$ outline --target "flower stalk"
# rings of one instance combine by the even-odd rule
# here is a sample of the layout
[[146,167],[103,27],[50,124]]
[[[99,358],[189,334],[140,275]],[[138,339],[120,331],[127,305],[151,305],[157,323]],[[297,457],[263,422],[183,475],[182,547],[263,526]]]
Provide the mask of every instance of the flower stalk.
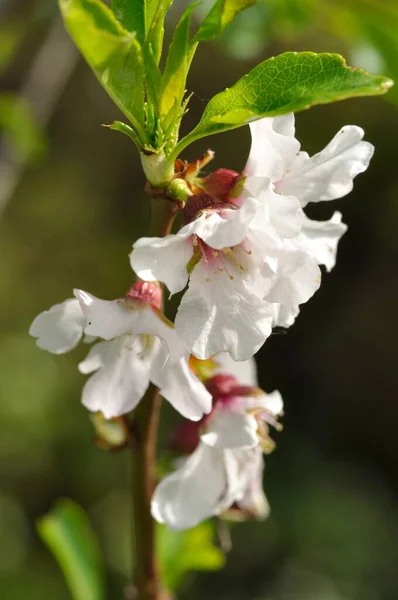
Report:
[[156,538],[155,523],[151,515],[150,504],[156,481],[155,479],[157,435],[161,400],[158,389],[151,383],[142,401],[135,411],[133,424],[132,473],[133,525],[133,541],[135,557],[135,584],[137,592],[136,600],[162,600],[162,593],[156,556]]
[[[133,540],[135,559],[135,585],[137,592],[136,600],[165,600],[165,593],[162,588],[157,561],[156,548],[156,531],[155,522],[151,514],[151,500],[156,484],[156,453],[161,400],[159,389],[151,383],[142,401],[135,411],[132,426],[132,491],[133,513]],[[151,200],[151,217],[149,230],[151,235],[163,237],[170,234],[174,220],[179,209],[178,204],[173,199],[155,192],[151,185],[147,183],[146,190]]]

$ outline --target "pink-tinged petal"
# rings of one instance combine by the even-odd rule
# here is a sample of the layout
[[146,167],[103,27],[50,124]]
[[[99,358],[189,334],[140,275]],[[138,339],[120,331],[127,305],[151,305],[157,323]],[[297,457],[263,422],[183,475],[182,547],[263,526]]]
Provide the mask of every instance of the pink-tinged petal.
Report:
[[254,447],[258,445],[257,427],[258,427],[256,419],[251,415],[243,411],[236,411],[221,407],[216,410],[212,416],[204,434],[201,435],[201,441],[211,447],[229,449],[247,447]]
[[141,339],[137,336],[127,336],[110,341],[101,342],[92,347],[85,360],[79,364],[79,370],[85,374],[96,371],[86,382],[83,389],[82,402],[85,407],[94,412],[100,411],[108,419],[122,415],[134,409],[142,398],[149,384],[149,375],[152,359],[152,351],[145,348]]
[[83,333],[83,329],[86,323],[86,319],[80,308],[78,301],[74,299],[68,299],[62,303],[55,305],[48,310],[41,313],[35,318],[30,327],[29,332],[31,336],[37,338],[36,343],[39,347],[52,353],[57,354],[65,353],[75,348],[81,339]]
[[189,367],[186,358],[182,358],[177,362],[169,361],[164,367],[162,354],[158,354],[152,365],[150,377],[152,382],[160,389],[160,394],[184,417],[193,421],[197,421],[210,412],[212,407],[212,397],[203,384],[194,374]]
[[93,336],[97,336],[107,340],[123,335],[132,331],[135,324],[138,318],[138,311],[130,310],[119,300],[114,300],[110,301],[102,300],[85,291],[75,289],[74,293],[87,320],[87,324],[84,330],[86,334]]
[[183,297],[176,317],[175,324],[177,332],[187,345],[192,354],[201,359],[206,359],[219,352],[228,351],[234,360],[247,360],[261,347],[271,331],[273,312],[269,304],[247,290],[242,281],[230,275],[224,270],[214,272],[201,261],[194,269],[191,275],[189,288]]
[[256,177],[267,178],[272,181],[276,181],[282,177],[284,170],[290,166],[300,149],[300,144],[294,136],[294,114],[289,114],[281,117],[271,118],[264,118],[250,123],[250,128],[252,139],[251,148],[247,164],[245,168],[245,174],[249,177],[255,176]]
[[228,477],[223,450],[208,447],[204,444],[199,444],[199,446],[180,468],[170,475],[166,476],[158,485],[153,496],[151,506],[152,515],[159,523],[166,523],[171,529],[185,529],[194,527],[202,521],[219,512],[228,488]]
[[183,229],[189,228],[190,232],[197,235],[209,246],[217,250],[234,246],[241,243],[247,237],[248,228],[250,224],[256,216],[261,208],[261,202],[254,198],[248,197],[239,209],[224,209],[220,215],[215,212],[210,212],[203,214],[197,219]]
[[276,186],[278,192],[284,194],[292,194],[298,198],[303,206],[311,202],[325,201],[340,198],[348,194],[353,189],[353,179],[359,174],[366,170],[372,157],[374,150],[372,144],[362,141],[364,132],[360,127],[352,126],[347,126],[342,128],[325,148],[319,153],[310,158],[304,153],[300,155]]
[[329,221],[318,221],[312,220],[304,216],[303,219],[303,228],[297,239],[297,244],[302,247],[313,255],[319,265],[324,265],[329,272],[335,267],[338,242],[347,229],[347,226],[341,220],[342,215],[337,210]]
[[186,286],[188,279],[187,265],[192,257],[193,251],[192,242],[187,239],[191,233],[186,233],[185,230],[176,234],[171,234],[163,238],[149,238],[147,237],[141,238],[135,242],[130,258],[131,267],[141,279],[148,281],[159,281],[165,284],[171,293],[174,294],[180,291]]

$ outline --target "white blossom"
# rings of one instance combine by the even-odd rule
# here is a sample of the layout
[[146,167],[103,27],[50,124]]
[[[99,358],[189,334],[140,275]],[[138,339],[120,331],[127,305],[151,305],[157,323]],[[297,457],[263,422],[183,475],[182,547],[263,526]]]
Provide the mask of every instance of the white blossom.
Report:
[[159,311],[146,301],[129,297],[111,301],[102,300],[82,290],[75,290],[75,297],[42,313],[33,321],[30,332],[37,340],[38,346],[56,354],[70,350],[75,347],[83,334],[104,339],[93,345],[84,361],[79,364],[79,370],[84,374],[92,374],[83,387],[82,402],[90,411],[101,411],[107,419],[127,413],[136,407],[151,382],[160,388],[160,392],[184,417],[194,420],[200,419],[211,410],[211,396],[204,386],[189,368],[188,363],[189,353],[184,343],[179,339],[173,326]]
[[268,424],[275,425],[277,416],[282,412],[283,403],[280,394],[276,391],[267,395],[252,388],[252,393],[247,389],[238,387],[216,404],[212,413],[203,423],[199,444],[192,454],[172,474],[165,477],[156,488],[152,501],[152,513],[155,519],[175,529],[183,529],[193,527],[205,519],[223,513],[235,505],[250,514],[263,518],[268,514],[268,504],[262,489],[263,450],[269,450],[271,443],[268,437]]
[[[346,230],[337,211],[329,221],[320,222],[309,219],[302,210],[308,203],[339,198],[351,191],[354,177],[366,169],[373,153],[373,145],[362,141],[363,130],[354,126],[344,127],[320,153],[312,157],[300,150],[300,145],[294,134],[294,118],[292,114],[281,117],[262,119],[251,124],[252,146],[244,174],[244,188],[241,197],[228,203],[209,205],[208,200],[201,210],[199,202],[194,219],[178,231],[163,238],[142,238],[135,243],[130,257],[132,267],[143,280],[164,282],[172,294],[182,291],[189,284],[182,298],[175,321],[176,329],[194,355],[202,359],[227,350],[234,360],[246,360],[260,348],[275,325],[290,326],[299,312],[299,305],[308,301],[320,285],[320,264],[331,270],[335,263],[338,241]],[[187,207],[198,200],[188,199]]]

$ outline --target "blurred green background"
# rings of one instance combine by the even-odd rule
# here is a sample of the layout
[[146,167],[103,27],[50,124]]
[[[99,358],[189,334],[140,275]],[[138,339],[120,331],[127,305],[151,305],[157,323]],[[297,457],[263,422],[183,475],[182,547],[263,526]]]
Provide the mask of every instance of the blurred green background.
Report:
[[[99,536],[105,556],[110,599],[120,599],[130,571],[128,460],[124,453],[109,454],[92,445],[92,429],[79,397],[84,379],[75,367],[87,350],[83,346],[69,355],[54,357],[38,349],[26,331],[36,313],[70,296],[73,287],[84,288],[101,297],[116,298],[129,288],[132,277],[127,257],[134,239],[145,231],[149,211],[143,191],[144,180],[135,148],[129,139],[99,126],[121,117],[70,43],[58,19],[56,3],[50,0],[2,0],[0,4],[0,214],[0,390],[1,408],[0,465],[0,597],[4,600],[67,600],[70,596],[56,563],[38,537],[33,523],[61,496],[71,497],[85,507]],[[398,596],[398,435],[398,370],[397,366],[398,246],[398,85],[388,97],[360,99],[316,108],[297,116],[297,132],[304,149],[312,153],[320,151],[343,124],[358,124],[377,149],[369,171],[356,179],[354,192],[346,199],[314,206],[310,216],[321,219],[340,209],[350,228],[340,243],[337,267],[325,277],[320,291],[302,310],[300,317],[288,334],[275,333],[258,355],[259,381],[266,390],[280,389],[285,399],[284,432],[277,435],[277,451],[267,460],[266,489],[273,512],[268,521],[233,526],[233,549],[223,572],[188,576],[180,589],[179,599],[258,600],[395,600]],[[206,43],[199,49],[188,83],[194,93],[184,126],[187,130],[197,122],[207,100],[265,58],[287,50],[338,51],[352,64],[398,79],[398,2],[390,1],[269,0],[242,14],[218,43]],[[212,167],[243,168],[249,147],[249,131],[247,127],[192,145],[185,157],[193,159],[210,145],[217,153]],[[165,407],[162,422],[162,441],[176,416]],[[185,2],[180,1],[170,13],[168,37]]]

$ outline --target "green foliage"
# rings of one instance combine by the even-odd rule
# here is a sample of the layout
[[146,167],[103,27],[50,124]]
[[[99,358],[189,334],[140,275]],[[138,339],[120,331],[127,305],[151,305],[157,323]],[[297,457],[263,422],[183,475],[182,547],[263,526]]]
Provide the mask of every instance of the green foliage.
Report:
[[77,504],[70,500],[60,500],[49,514],[38,520],[37,527],[39,534],[57,560],[65,576],[74,600],[101,600],[105,599],[103,570],[97,542],[85,513]]
[[112,0],[111,5],[116,17],[126,30],[136,33],[139,41],[142,46],[148,45],[150,47],[157,65],[160,59],[163,40],[164,26],[164,18],[167,11],[172,3],[172,0]]
[[194,38],[197,41],[211,40],[221,34],[224,30],[233,20],[237,14],[255,4],[259,0],[217,0],[203,21],[199,29]]
[[175,531],[167,529],[165,526],[159,526],[158,533],[158,549],[162,572],[163,579],[169,591],[174,592],[178,589],[186,575],[192,571],[216,571],[222,568],[225,563],[225,557],[222,551],[213,544],[214,531],[211,522],[205,522],[193,529],[185,531]]
[[0,129],[2,129],[8,138],[18,159],[22,161],[34,162],[40,159],[46,150],[46,139],[39,125],[33,115],[29,104],[24,98],[13,93],[4,92],[0,96]]
[[179,111],[185,92],[185,88],[186,80],[191,62],[198,44],[190,41],[190,26],[192,13],[198,3],[189,6],[182,16],[176,28],[170,47],[164,72],[161,80],[160,99],[160,112],[161,116],[166,116],[174,107]]
[[202,137],[236,128],[261,117],[281,115],[290,112],[296,112],[317,104],[322,104],[357,96],[376,95],[385,93],[393,83],[389,79],[370,75],[361,69],[353,69],[347,66],[343,58],[336,54],[316,54],[308,52],[296,53],[289,52],[263,62],[242,78],[232,87],[220,93],[210,100],[197,127],[185,138],[180,142],[176,149],[176,155],[189,144]]
[[[387,75],[396,80],[398,73],[398,63],[396,59],[398,51],[398,6],[396,0],[384,0],[380,3],[369,0],[336,0],[332,3],[328,0],[269,0],[258,4],[255,10],[246,12],[244,17],[230,27],[222,36],[221,48],[235,58],[255,58],[263,53],[267,44],[275,40],[284,45],[299,47],[314,44],[320,50],[326,44],[336,42],[340,45],[344,43],[347,52],[355,56],[357,48],[364,47],[371,50]],[[390,101],[398,102],[398,88],[394,88],[386,97]]]
[[134,128],[141,146],[147,144],[148,136],[145,126],[144,64],[142,50],[135,33],[129,32],[123,28],[111,10],[100,0],[60,0],[60,5],[66,27],[74,41],[103,86],[124,114],[128,117]]
[[6,69],[13,58],[22,38],[22,34],[24,33],[24,27],[21,22],[11,21],[1,25],[0,30],[0,76],[5,69]]
[[[172,0],[149,0],[112,0],[113,13],[101,0],[60,0],[60,5],[68,31],[105,88],[132,124],[132,128],[119,122],[110,127],[129,135],[140,149],[167,156],[171,164],[182,149],[197,139],[238,127],[258,118],[302,110],[311,106],[357,96],[383,94],[392,84],[388,79],[371,75],[360,69],[349,68],[342,57],[334,54],[294,53],[290,52],[264,61],[230,88],[210,100],[197,127],[178,144],[178,131],[188,101],[185,97],[188,72],[199,41],[212,39],[222,33],[238,13],[255,4],[257,0],[216,0],[194,36],[190,35],[191,16],[196,4],[190,5],[182,15],[171,42],[163,74],[159,68],[163,38],[163,20]],[[304,16],[298,11],[299,20]]]

